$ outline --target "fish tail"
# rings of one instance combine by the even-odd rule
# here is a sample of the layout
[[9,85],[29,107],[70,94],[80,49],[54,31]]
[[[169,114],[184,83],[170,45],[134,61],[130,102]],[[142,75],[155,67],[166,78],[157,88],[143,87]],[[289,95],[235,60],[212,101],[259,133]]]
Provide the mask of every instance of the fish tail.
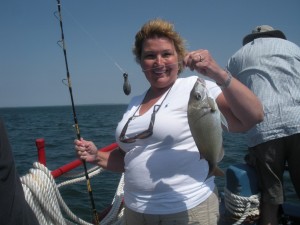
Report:
[[225,176],[225,174],[223,170],[218,167],[214,167],[214,169],[208,173],[208,174],[205,180],[206,181],[209,177],[214,176]]
[[218,167],[214,167],[216,168],[212,171],[212,175],[217,176],[225,176],[225,174],[223,170]]

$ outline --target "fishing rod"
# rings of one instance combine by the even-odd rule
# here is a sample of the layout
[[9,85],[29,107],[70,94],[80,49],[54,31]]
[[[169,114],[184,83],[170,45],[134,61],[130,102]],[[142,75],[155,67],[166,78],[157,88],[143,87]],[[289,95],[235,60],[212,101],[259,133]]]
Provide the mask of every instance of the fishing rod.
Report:
[[[73,96],[71,82],[69,70],[68,65],[66,49],[64,36],[62,18],[61,9],[61,5],[60,0],[57,0],[57,4],[59,16],[61,35],[61,39],[62,47],[64,55],[66,69],[67,75],[67,82],[69,90],[72,106],[73,115],[75,126],[75,127],[77,138],[79,141],[81,138],[78,122],[76,114]],[[94,200],[88,172],[85,160],[82,160],[84,169],[85,176],[87,183],[87,187],[92,207],[94,221],[96,225],[100,224],[99,223],[99,217],[97,212],[96,209]]]

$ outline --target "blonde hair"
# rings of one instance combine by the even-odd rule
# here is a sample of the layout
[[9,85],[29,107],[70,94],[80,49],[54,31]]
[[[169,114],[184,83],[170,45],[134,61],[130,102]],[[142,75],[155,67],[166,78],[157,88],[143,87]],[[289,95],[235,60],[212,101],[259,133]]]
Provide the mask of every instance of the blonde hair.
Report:
[[141,57],[143,42],[147,39],[155,37],[165,37],[171,40],[173,43],[175,47],[178,56],[179,64],[179,73],[181,73],[183,69],[183,66],[181,62],[182,62],[186,53],[185,42],[185,40],[175,31],[174,26],[174,25],[167,21],[160,19],[155,19],[149,21],[143,25],[141,29],[137,33],[135,37],[135,42],[133,50],[133,54],[135,55],[135,60],[139,65],[141,61]]

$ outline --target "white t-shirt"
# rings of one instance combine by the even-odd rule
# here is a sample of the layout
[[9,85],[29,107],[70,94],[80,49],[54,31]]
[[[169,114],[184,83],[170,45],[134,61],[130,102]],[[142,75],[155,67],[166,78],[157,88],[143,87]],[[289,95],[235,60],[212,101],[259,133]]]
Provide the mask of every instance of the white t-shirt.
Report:
[[[146,92],[139,96],[134,97],[131,101],[126,112],[118,125],[116,132],[116,139],[118,144],[126,153],[125,159],[124,188],[124,198],[126,206],[137,212],[151,214],[168,214],[180,212],[193,208],[208,198],[214,189],[214,177],[211,177],[204,182],[208,173],[208,162],[204,159],[200,159],[200,155],[190,131],[187,118],[187,109],[190,93],[198,77],[195,76],[184,78],[178,78],[163,102],[164,96],[160,98],[156,105],[163,103],[156,114],[152,136],[145,139],[138,139],[133,143],[123,143],[119,141],[119,136],[125,124],[138,108],[145,96]],[[132,137],[148,129],[153,110],[153,106],[145,114],[136,117],[130,122],[126,132],[126,137]],[[206,80],[206,84],[211,96],[215,98],[221,93],[221,89],[213,82]]]

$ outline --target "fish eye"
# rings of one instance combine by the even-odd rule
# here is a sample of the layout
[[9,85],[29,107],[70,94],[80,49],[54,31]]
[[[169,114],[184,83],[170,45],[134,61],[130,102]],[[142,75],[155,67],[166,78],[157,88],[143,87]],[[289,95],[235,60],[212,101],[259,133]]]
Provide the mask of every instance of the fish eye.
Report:
[[195,95],[196,99],[199,100],[200,100],[202,96],[201,95],[198,91]]

